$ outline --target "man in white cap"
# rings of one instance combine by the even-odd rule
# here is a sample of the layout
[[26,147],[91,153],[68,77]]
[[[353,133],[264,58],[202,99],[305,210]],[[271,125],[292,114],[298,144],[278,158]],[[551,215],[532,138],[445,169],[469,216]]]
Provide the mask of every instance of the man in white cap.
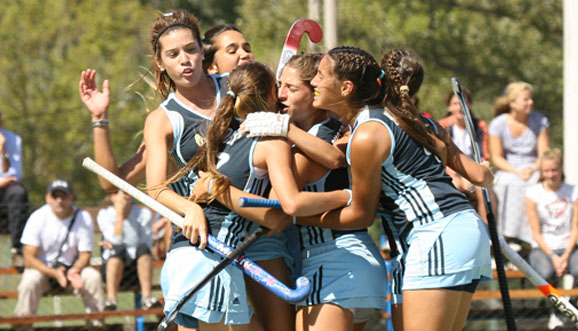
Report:
[[23,247],[23,252],[25,269],[18,287],[19,298],[14,313],[19,316],[32,315],[36,313],[41,296],[49,290],[66,289],[72,289],[75,294],[83,299],[87,313],[103,311],[105,299],[100,273],[94,269],[88,266],[93,246],[93,223],[90,214],[86,211],[78,209],[74,204],[75,197],[72,188],[69,183],[63,180],[55,180],[49,185],[45,196],[46,204],[32,213],[25,226],[21,240]]

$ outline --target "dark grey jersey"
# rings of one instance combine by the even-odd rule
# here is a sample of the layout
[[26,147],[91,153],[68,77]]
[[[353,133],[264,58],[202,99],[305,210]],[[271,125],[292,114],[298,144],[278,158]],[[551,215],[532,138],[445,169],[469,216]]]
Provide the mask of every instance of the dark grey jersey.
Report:
[[[323,177],[312,183],[305,184],[304,191],[317,192],[326,192],[340,189],[349,188],[350,184],[348,167],[344,167],[337,169],[328,171]],[[333,240],[340,235],[353,231],[344,231],[334,230],[313,226],[298,225],[300,246],[302,250],[310,246],[327,242]],[[340,122],[333,119],[329,118],[322,122],[318,123],[311,127],[308,133],[318,137],[330,143],[334,143],[339,136],[342,126]]]
[[[391,152],[387,160],[382,164],[381,195],[381,205],[389,216],[384,218],[388,222],[386,232],[394,237],[389,240],[404,242],[413,226],[425,224],[455,213],[472,208],[466,197],[453,186],[451,178],[446,174],[444,165],[438,158],[412,139],[396,122],[390,114],[382,109],[364,109],[355,120],[350,142],[357,129],[365,123],[372,121],[383,124],[390,133],[391,141]],[[347,154],[348,163],[350,163],[350,145],[348,145]],[[431,121],[427,125],[434,125]],[[431,120],[424,118],[425,122]]]

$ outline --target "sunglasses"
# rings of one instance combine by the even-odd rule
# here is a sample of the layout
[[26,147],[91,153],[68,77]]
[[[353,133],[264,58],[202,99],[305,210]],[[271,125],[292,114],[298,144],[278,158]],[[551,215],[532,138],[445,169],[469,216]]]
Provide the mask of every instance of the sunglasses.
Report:
[[51,193],[52,198],[55,199],[62,198],[60,199],[65,199],[70,195],[64,192],[59,191],[55,191]]

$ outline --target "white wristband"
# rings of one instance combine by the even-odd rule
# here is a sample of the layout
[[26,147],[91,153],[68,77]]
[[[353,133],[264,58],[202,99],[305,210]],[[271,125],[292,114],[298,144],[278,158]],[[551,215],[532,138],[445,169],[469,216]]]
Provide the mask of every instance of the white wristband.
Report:
[[344,206],[349,206],[351,205],[353,196],[352,191],[351,189],[342,189],[345,191],[349,193],[349,199],[346,205]]

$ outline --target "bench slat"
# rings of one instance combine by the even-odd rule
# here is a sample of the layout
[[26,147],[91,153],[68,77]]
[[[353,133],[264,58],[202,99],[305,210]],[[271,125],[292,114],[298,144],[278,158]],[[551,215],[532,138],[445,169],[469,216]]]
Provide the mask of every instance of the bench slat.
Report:
[[0,324],[12,324],[12,325],[54,321],[57,320],[61,321],[68,320],[83,320],[102,319],[112,317],[137,316],[154,315],[163,315],[163,308],[153,308],[148,310],[138,309],[140,310],[127,310],[107,311],[91,313],[68,314],[50,315],[19,316],[10,316],[0,317]]
[[[544,294],[537,289],[510,289],[509,292],[511,299],[526,299],[545,298]],[[479,290],[474,293],[473,300],[494,299],[501,299],[501,294],[499,290]],[[578,296],[578,288],[575,288],[566,290],[562,289],[557,289],[562,295],[567,296],[573,297]]]

